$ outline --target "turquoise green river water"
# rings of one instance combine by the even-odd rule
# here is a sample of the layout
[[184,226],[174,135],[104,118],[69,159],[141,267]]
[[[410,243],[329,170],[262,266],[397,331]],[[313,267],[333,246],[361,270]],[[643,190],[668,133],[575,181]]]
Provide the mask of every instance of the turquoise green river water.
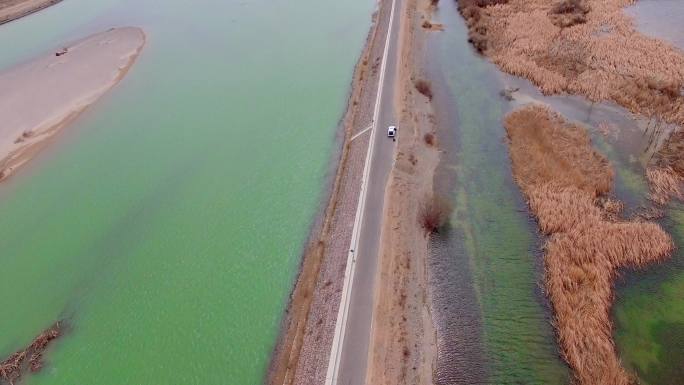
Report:
[[259,384],[263,379],[304,243],[322,197],[337,124],[343,112],[354,65],[364,43],[374,3],[370,1],[268,0],[193,2],[187,1],[69,0],[37,14],[0,27],[0,69],[25,60],[68,41],[115,26],[132,25],[143,27],[148,36],[147,46],[126,79],[71,125],[21,173],[0,187],[0,357],[26,346],[38,333],[59,319],[68,321],[69,331],[48,350],[46,369],[25,379],[28,384]]

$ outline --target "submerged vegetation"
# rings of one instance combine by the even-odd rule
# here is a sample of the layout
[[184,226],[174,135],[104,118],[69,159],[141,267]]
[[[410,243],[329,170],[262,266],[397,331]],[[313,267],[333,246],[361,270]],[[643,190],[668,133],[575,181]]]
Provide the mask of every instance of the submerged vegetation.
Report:
[[540,106],[529,106],[510,114],[504,122],[508,136],[514,176],[538,221],[540,228],[548,237],[545,247],[545,286],[555,313],[554,325],[557,331],[563,355],[572,369],[578,384],[630,384],[634,379],[621,367],[611,335],[610,309],[613,301],[613,279],[619,267],[641,267],[669,256],[673,248],[672,240],[656,223],[619,220],[620,203],[606,197],[613,183],[613,172],[606,158],[592,148],[587,132],[581,127],[565,122],[562,117]]
[[63,323],[58,321],[35,338],[27,348],[16,352],[0,363],[0,383],[5,382],[11,384],[17,383],[21,378],[22,374],[28,370],[32,372],[36,372],[43,368],[43,354],[50,342],[59,337],[63,331]]

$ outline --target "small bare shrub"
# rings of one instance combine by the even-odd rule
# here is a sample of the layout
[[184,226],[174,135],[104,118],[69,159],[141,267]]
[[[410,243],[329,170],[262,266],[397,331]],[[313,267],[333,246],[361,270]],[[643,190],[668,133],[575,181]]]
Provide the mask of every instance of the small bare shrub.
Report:
[[417,91],[428,98],[430,100],[432,100],[433,96],[431,85],[432,84],[428,81],[423,79],[419,79],[414,82],[414,85]]
[[425,29],[431,29],[432,27],[432,23],[430,21],[426,20],[422,23],[422,27]]
[[433,196],[425,201],[421,206],[419,212],[419,220],[422,228],[428,233],[437,233],[447,223],[453,209],[451,203],[445,198],[437,196]]
[[426,133],[423,138],[425,143],[429,146],[431,146],[431,147],[435,145],[435,135],[432,133]]

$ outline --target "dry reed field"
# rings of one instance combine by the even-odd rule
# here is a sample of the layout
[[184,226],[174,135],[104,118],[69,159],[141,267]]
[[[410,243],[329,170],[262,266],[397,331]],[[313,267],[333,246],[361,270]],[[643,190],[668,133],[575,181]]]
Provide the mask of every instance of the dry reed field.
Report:
[[470,40],[477,49],[488,56],[505,72],[531,79],[545,94],[566,93],[583,95],[594,101],[611,100],[634,112],[648,117],[657,116],[667,122],[684,125],[684,97],[681,92],[684,81],[684,53],[668,44],[637,32],[630,17],[621,9],[636,0],[459,0],[459,8],[469,27]]
[[672,239],[657,224],[643,221],[627,221],[619,219],[620,203],[607,197],[613,182],[613,172],[606,158],[593,149],[585,128],[568,123],[559,115],[541,106],[529,106],[513,112],[506,117],[505,126],[508,136],[513,173],[544,234],[548,236],[545,246],[545,287],[554,309],[554,323],[564,358],[572,369],[577,383],[587,385],[624,385],[636,383],[636,379],[622,368],[612,339],[610,313],[613,297],[613,280],[619,267],[637,268],[667,258],[673,250]]
[[657,203],[664,204],[668,202],[670,198],[684,199],[684,191],[682,191],[682,184],[684,181],[684,131],[679,130],[673,133],[654,156],[646,174],[651,188],[651,199]]

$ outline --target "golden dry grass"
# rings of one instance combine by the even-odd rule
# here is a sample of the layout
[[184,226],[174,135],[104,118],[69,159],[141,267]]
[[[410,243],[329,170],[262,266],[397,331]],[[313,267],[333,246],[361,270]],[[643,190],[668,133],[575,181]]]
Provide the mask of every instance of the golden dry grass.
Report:
[[651,190],[651,199],[657,203],[664,204],[668,202],[670,198],[684,199],[684,191],[682,191],[682,185],[684,182],[684,131],[679,130],[673,133],[655,155],[652,164],[647,170],[647,177]]
[[471,41],[478,50],[485,53],[505,72],[531,79],[545,94],[566,93],[583,95],[594,101],[611,100],[636,113],[651,117],[655,115],[670,123],[684,124],[684,96],[680,93],[684,80],[684,54],[670,45],[637,32],[630,17],[621,9],[635,0],[587,0],[568,3],[568,7],[559,7],[559,0],[511,0],[492,5],[459,7],[469,27]]
[[577,383],[587,385],[625,385],[633,383],[634,379],[621,366],[612,341],[610,311],[613,298],[613,279],[619,267],[640,267],[666,258],[674,248],[671,238],[655,223],[636,221],[622,221],[617,219],[621,206],[619,202],[603,197],[612,187],[613,173],[607,160],[592,148],[587,132],[579,126],[566,123],[560,116],[540,106],[529,106],[510,114],[505,120],[514,175],[538,221],[541,230],[550,237],[545,245],[545,285],[555,313],[554,325],[557,331],[564,358],[573,370]]

